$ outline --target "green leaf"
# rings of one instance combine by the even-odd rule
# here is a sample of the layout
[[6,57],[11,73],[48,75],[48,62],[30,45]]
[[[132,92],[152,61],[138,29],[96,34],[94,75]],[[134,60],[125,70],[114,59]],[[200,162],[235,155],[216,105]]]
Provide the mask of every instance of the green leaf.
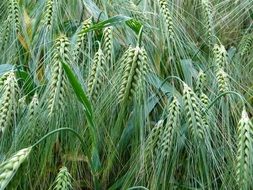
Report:
[[100,22],[91,26],[91,27],[87,29],[80,33],[82,34],[86,33],[90,31],[103,29],[104,28],[110,26],[114,26],[122,23],[126,23],[136,34],[139,34],[140,30],[141,30],[142,24],[136,20],[132,18],[127,16],[118,15],[113,17],[112,17],[106,20]]
[[[71,69],[68,64],[65,63],[63,59],[62,61],[63,67],[70,82],[73,88],[75,93],[79,100],[83,105],[85,109],[85,114],[90,125],[90,134],[92,138],[92,143],[93,147],[91,153],[91,166],[93,173],[95,173],[100,169],[101,165],[100,158],[99,159],[98,145],[99,137],[96,131],[93,118],[92,106],[81,85]],[[95,183],[96,181],[98,180],[94,179]]]
[[181,61],[181,65],[183,72],[185,80],[186,83],[190,86],[194,85],[193,84],[193,78],[197,78],[196,77],[198,73],[194,67],[191,59],[184,59],[182,60]]
[[131,19],[126,21],[127,26],[128,26],[138,35],[139,34],[141,29],[143,25],[135,19]]
[[94,125],[93,120],[92,107],[90,102],[77,78],[75,76],[71,69],[67,64],[63,62],[63,67],[72,86],[76,95],[79,100],[83,105],[84,106],[86,115],[91,123]]

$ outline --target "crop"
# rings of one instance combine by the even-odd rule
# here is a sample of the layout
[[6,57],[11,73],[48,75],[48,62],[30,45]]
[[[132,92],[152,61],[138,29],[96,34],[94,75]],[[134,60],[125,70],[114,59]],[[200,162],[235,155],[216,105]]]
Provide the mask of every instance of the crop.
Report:
[[253,136],[252,132],[253,114],[253,11],[253,0],[126,0],[112,0],[108,1],[88,0],[0,0],[0,189],[63,189],[88,190],[145,189],[156,190],[179,189],[214,189],[249,190],[253,188]]

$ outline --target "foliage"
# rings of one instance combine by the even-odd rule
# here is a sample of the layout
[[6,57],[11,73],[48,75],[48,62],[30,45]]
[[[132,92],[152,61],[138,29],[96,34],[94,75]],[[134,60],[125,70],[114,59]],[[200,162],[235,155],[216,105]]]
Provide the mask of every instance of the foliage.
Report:
[[0,7],[0,115],[0,189],[142,189],[159,190],[178,189],[253,189],[253,129],[252,125],[253,105],[253,17],[253,0],[111,0],[1,0]]

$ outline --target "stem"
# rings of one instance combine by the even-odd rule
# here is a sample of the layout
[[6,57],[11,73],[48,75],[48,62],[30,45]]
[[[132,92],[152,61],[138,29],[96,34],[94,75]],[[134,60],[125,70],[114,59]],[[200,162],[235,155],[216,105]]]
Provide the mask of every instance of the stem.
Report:
[[160,88],[165,84],[168,79],[176,79],[182,83],[185,84],[185,82],[183,80],[176,76],[170,76],[164,79],[164,80],[158,89],[162,89]]
[[50,132],[44,136],[34,144],[33,143],[32,148],[38,145],[39,144],[43,141],[50,136],[52,136],[52,135],[61,131],[68,131],[73,133],[80,141],[82,145],[83,148],[85,145],[85,144],[81,136],[74,130],[70,128],[60,128],[55,130],[54,130]]
[[128,188],[127,190],[139,189],[150,190],[148,188],[141,186],[136,186],[134,187]]
[[240,96],[240,100],[241,100],[244,106],[245,102],[245,101],[243,97],[238,93],[234,91],[229,91],[225,92],[221,94],[212,101],[206,109],[205,112],[207,112],[215,103],[217,101],[223,96],[225,96],[227,94],[233,94],[238,96],[239,98]]
[[142,25],[139,32],[138,37],[137,46],[140,47],[141,46],[141,42],[143,31],[143,25]]

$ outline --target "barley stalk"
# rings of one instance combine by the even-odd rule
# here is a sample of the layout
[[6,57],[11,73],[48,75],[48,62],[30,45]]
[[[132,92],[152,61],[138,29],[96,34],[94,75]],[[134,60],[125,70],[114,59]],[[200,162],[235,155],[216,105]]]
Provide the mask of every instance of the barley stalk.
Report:
[[237,156],[236,177],[236,181],[239,189],[250,189],[249,184],[251,183],[252,177],[252,172],[253,156],[253,126],[251,122],[245,109],[242,111],[242,115],[241,118],[239,122],[238,129]]
[[10,158],[8,159],[0,165],[0,189],[3,190],[5,189],[7,185],[8,185],[19,168],[22,163],[26,160],[29,155],[32,148],[30,147],[28,148],[22,149],[20,150],[14,155]]
[[66,167],[62,167],[59,172],[56,178],[55,183],[54,190],[68,190],[72,189],[71,180],[71,176]]

